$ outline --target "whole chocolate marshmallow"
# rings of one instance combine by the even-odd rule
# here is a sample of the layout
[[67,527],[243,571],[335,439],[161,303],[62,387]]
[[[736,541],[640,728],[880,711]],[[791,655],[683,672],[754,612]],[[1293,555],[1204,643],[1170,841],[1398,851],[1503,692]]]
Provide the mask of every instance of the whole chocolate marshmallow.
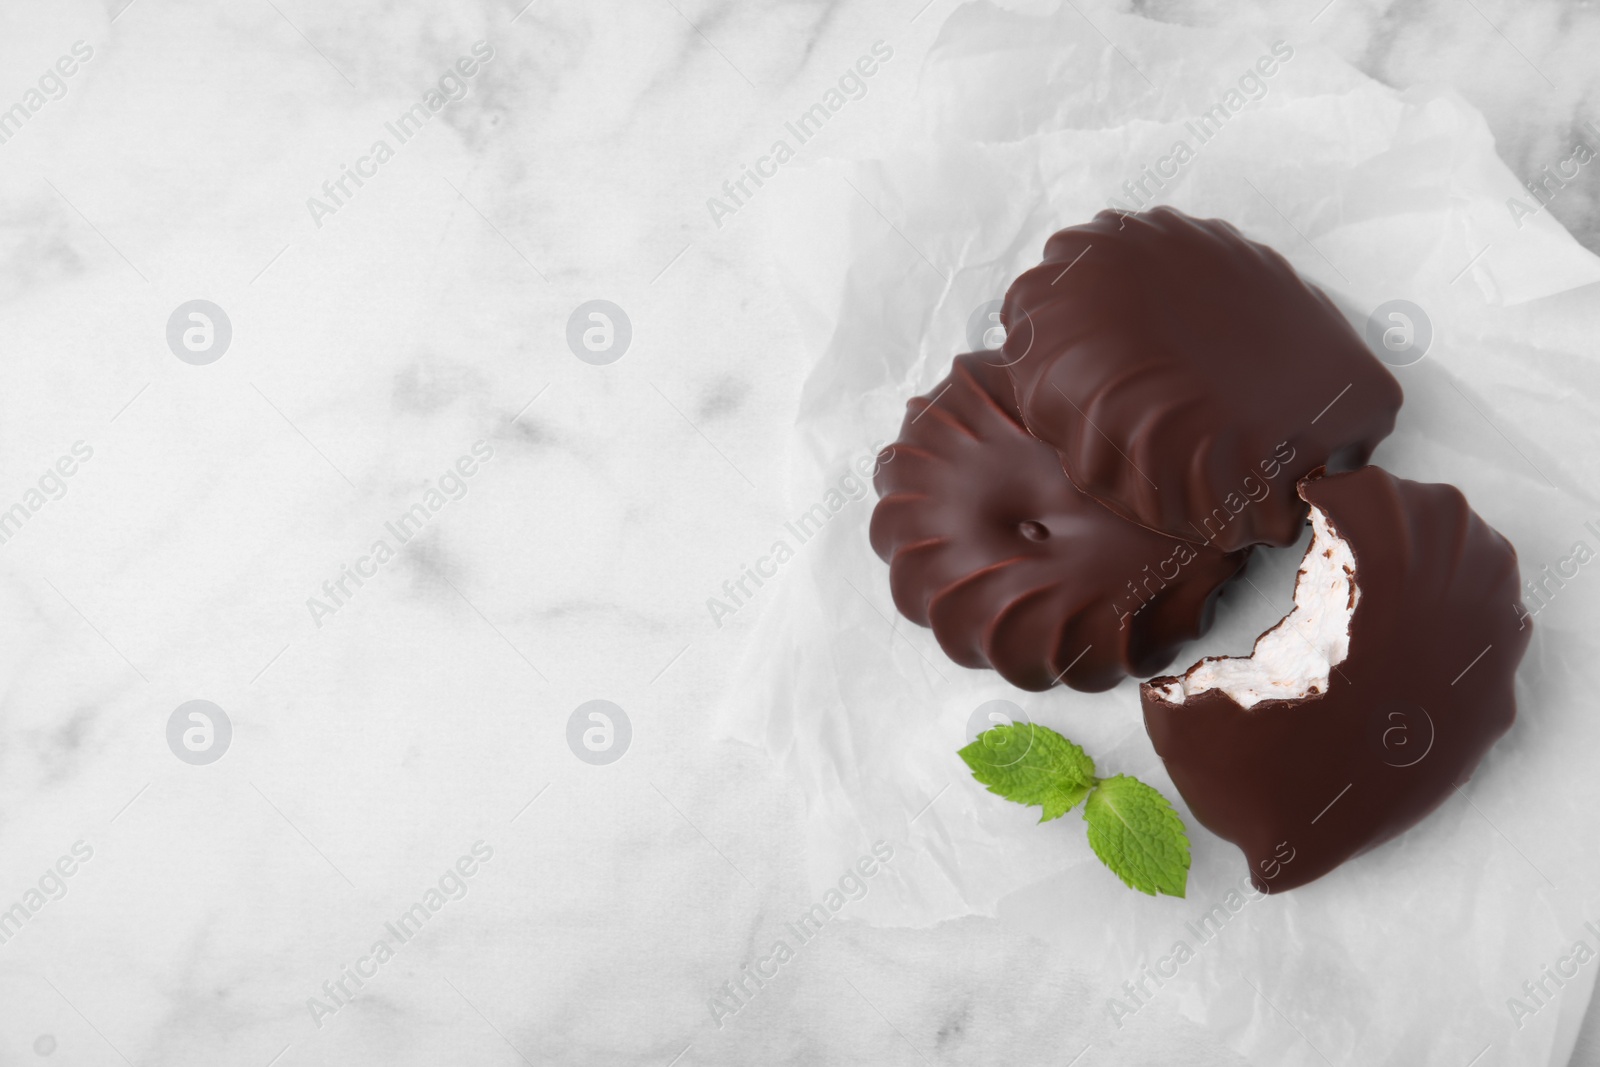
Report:
[[1396,381],[1322,292],[1303,281],[1283,257],[1220,220],[1200,220],[1166,207],[1140,213],[1101,212],[1092,222],[1057,232],[1047,244],[1043,263],[1019,276],[1006,295],[1001,320],[1007,331],[1004,349],[1026,427],[1060,452],[1063,467],[1076,485],[1118,513],[1153,529],[1232,552],[1255,543],[1293,545],[1303,526],[1306,511],[1293,486],[1312,469],[1360,467],[1392,428],[1403,397]]
[[1146,676],[1169,665],[1181,645],[1209,627],[1218,590],[1243,567],[1246,552],[1226,553],[1149,531],[1120,518],[1075,488],[1062,472],[1053,450],[1029,434],[1020,421],[1010,380],[992,352],[956,356],[950,374],[925,396],[909,400],[899,439],[883,451],[874,483],[880,496],[870,523],[871,544],[890,567],[890,589],[899,612],[918,625],[931,626],[942,648],[957,664],[973,668],[992,667],[1015,686],[1040,691],[1061,682],[1088,692],[1110,688],[1128,674]]

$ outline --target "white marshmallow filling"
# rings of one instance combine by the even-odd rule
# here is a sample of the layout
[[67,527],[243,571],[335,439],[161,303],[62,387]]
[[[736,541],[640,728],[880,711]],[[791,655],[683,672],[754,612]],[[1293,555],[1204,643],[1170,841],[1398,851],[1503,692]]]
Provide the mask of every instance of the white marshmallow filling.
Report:
[[1179,705],[1188,697],[1216,688],[1245,709],[1265,700],[1294,700],[1326,692],[1331,669],[1344,661],[1349,652],[1350,622],[1361,593],[1354,580],[1355,562],[1348,544],[1336,534],[1323,512],[1314,506],[1310,508],[1313,536],[1295,581],[1295,608],[1278,623],[1260,636],[1248,657],[1221,657],[1202,660],[1180,678],[1156,689],[1165,700]]

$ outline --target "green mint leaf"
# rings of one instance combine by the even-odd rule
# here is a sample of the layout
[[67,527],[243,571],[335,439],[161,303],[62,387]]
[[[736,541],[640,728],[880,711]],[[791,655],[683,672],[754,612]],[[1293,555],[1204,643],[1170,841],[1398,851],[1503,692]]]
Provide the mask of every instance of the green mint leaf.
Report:
[[1083,800],[1094,786],[1094,762],[1082,749],[1051,729],[1028,723],[999,725],[985,731],[959,752],[976,779],[993,793],[1020,804],[1040,806],[1043,810],[1040,823],[1060,817]]
[[1090,845],[1100,860],[1128,886],[1150,895],[1161,893],[1184,898],[1190,861],[1189,846],[1181,820],[1166,799],[1157,790],[1130,776],[1118,775],[1101,781],[1087,800],[1084,811]]

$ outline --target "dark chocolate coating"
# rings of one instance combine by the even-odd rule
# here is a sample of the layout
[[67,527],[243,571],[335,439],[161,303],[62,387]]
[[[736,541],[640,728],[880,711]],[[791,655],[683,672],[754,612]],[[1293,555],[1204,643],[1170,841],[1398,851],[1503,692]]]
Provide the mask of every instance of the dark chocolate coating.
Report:
[[1172,539],[1127,522],[1078,491],[1063,473],[1052,449],[1030,435],[1020,422],[1009,377],[991,353],[956,356],[950,374],[927,395],[909,400],[899,439],[883,451],[874,481],[880,496],[870,526],[871,544],[890,567],[890,584],[896,606],[910,621],[932,628],[942,648],[957,664],[973,668],[992,667],[1018,688],[1042,691],[1062,680],[1077,690],[1109,689],[1128,674],[1147,675],[1168,666],[1181,644],[1210,626],[1216,594],[1242,567],[1247,553],[1229,554]]
[[1004,347],[1027,428],[1060,451],[1064,468],[1076,485],[1122,515],[1149,527],[1231,552],[1253,544],[1292,545],[1306,517],[1293,487],[1310,470],[1359,467],[1392,428],[1403,397],[1397,382],[1323,293],[1302,280],[1283,257],[1219,220],[1199,220],[1162,206],[1143,213],[1101,212],[1092,222],[1060,231],[1047,242],[1043,263],[1019,276],[1006,295],[1001,319],[1008,332]]
[[1140,687],[1147,733],[1197,820],[1244,851],[1255,886],[1276,893],[1310,882],[1346,860],[1405,831],[1450,797],[1515,718],[1514,677],[1532,633],[1523,619],[1516,554],[1509,542],[1474,513],[1456,487],[1401,480],[1376,467],[1304,480],[1299,495],[1326,513],[1336,534],[1351,547],[1358,600],[1351,620],[1348,656],[1330,672],[1327,693],[1296,700],[1263,701],[1246,710],[1219,690],[1208,690],[1173,705],[1155,690],[1175,679],[1156,678]]

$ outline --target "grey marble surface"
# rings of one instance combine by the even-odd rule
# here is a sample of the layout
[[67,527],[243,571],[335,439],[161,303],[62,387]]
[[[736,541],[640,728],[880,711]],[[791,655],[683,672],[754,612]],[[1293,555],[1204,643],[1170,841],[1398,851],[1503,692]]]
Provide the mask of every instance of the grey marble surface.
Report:
[[[788,513],[786,443],[808,362],[759,229],[707,211],[781,124],[880,39],[895,47],[862,106],[892,119],[955,0],[736,4],[674,0],[307,4],[301,0],[6,3],[0,37],[0,113],[0,508],[23,507],[0,546],[0,907],[24,906],[0,948],[0,1063],[240,1064],[1142,1063],[1181,1050],[1192,1065],[1245,1061],[1174,1010],[1076,1061],[1105,998],[1070,982],[1049,939],[981,918],[910,932],[834,923],[731,1018],[714,1020],[707,1003],[808,900],[798,794],[755,750],[712,739],[706,710],[723,696],[745,627],[714,628],[704,602]],[[1080,3],[1087,34],[1127,17],[1257,29],[1290,24],[1383,83],[1451,86],[1482,110],[1510,169],[1528,181],[1568,159],[1594,104],[1600,12],[1592,3],[1155,3]],[[1600,251],[1600,185],[1584,165],[1548,207],[1589,248]],[[621,707],[631,730],[623,759],[598,767],[580,758],[588,711],[593,699]],[[632,339],[585,350],[583,304],[601,298],[623,309]],[[232,733],[184,746],[189,700],[213,701]],[[183,307],[200,298],[223,310],[227,344]],[[429,917],[407,936],[390,929],[420,901]]]

